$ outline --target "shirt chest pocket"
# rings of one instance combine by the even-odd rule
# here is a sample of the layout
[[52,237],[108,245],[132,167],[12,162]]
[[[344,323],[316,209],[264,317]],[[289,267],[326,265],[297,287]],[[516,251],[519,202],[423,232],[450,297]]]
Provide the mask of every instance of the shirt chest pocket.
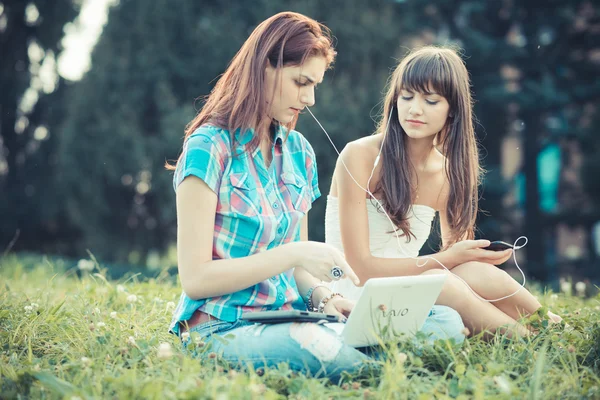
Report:
[[297,174],[286,172],[281,175],[282,184],[282,188],[286,193],[286,197],[288,197],[293,209],[302,213],[306,214],[310,208],[311,204],[308,187],[305,178]]
[[261,214],[261,209],[258,194],[255,186],[250,181],[249,173],[233,173],[229,175],[230,186],[229,195],[231,211],[237,214],[251,217]]

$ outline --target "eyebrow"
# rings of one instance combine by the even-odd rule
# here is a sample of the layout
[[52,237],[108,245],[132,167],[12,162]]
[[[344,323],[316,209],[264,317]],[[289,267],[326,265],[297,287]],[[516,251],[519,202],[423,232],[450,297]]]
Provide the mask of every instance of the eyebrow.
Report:
[[[316,83],[315,80],[308,76],[303,74],[301,74],[301,77],[306,78],[311,84],[315,84]],[[321,81],[316,84],[318,84],[322,83],[322,79]]]

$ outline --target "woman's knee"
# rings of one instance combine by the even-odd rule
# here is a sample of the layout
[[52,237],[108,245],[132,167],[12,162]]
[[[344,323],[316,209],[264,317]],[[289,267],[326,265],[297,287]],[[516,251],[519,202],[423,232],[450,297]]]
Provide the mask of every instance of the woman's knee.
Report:
[[341,367],[344,366],[349,367],[360,363],[368,358],[364,354],[352,347],[345,344],[342,338],[333,330],[318,324],[310,323],[292,323],[290,326],[290,338],[296,342],[301,349],[308,352],[323,364],[333,363]]
[[465,305],[470,300],[469,293],[469,289],[465,283],[458,277],[454,274],[445,270],[430,270],[425,272],[428,274],[445,274],[447,277],[442,288],[437,304],[448,306],[457,309],[459,309]]
[[432,309],[431,315],[426,320],[422,330],[425,333],[431,335],[431,340],[442,339],[452,339],[457,343],[463,343],[465,336],[465,327],[461,317],[457,311],[452,308],[447,306],[435,305]]
[[438,274],[452,275],[450,274],[452,273],[447,270],[440,268],[432,268],[421,273],[420,275],[440,275]]
[[459,276],[470,281],[475,284],[484,285],[511,285],[517,282],[508,274],[508,273],[496,266],[488,263],[476,262],[470,262],[459,265],[452,270]]

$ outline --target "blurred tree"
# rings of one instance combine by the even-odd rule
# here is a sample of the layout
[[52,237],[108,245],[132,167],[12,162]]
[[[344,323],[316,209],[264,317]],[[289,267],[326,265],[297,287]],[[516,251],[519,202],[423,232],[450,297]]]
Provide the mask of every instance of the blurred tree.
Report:
[[[123,0],[110,11],[109,21],[92,55],[92,68],[83,80],[67,88],[67,95],[54,104],[54,115],[67,114],[63,122],[56,118],[48,131],[61,133],[57,147],[57,164],[51,184],[59,208],[41,206],[67,218],[58,225],[70,233],[68,247],[60,247],[72,255],[84,255],[87,248],[107,260],[141,262],[149,249],[160,250],[175,240],[175,208],[171,182],[172,174],[163,169],[163,161],[176,159],[181,149],[184,128],[203,102],[193,100],[209,93],[214,82],[255,26],[267,17],[284,10],[300,11],[328,25],[336,36],[338,56],[334,70],[327,73],[317,93],[317,103],[313,110],[340,151],[348,141],[372,133],[388,75],[409,48],[429,43],[454,43],[463,48],[476,99],[477,133],[483,147],[484,165],[488,171],[482,190],[482,208],[491,214],[480,220],[481,235],[494,239],[512,239],[520,232],[513,210],[504,211],[503,197],[510,186],[500,172],[502,140],[510,131],[526,140],[527,221],[524,225],[530,239],[535,239],[543,225],[539,209],[536,159],[542,134],[546,139],[572,131],[579,117],[572,110],[597,98],[598,84],[594,77],[598,61],[597,7],[589,1],[485,1],[431,0],[427,2],[379,0],[365,2],[358,0],[253,2],[251,6],[240,0],[192,2],[181,0],[146,2],[139,0]],[[318,157],[321,191],[326,195],[337,156],[324,134],[309,115],[302,116],[297,128],[311,141]],[[541,240],[532,240],[528,246],[529,268],[537,278],[545,278]],[[310,238],[324,240],[323,218],[325,202],[322,198],[310,213]],[[49,148],[39,154],[40,160],[52,159]],[[565,129],[555,129],[557,119]]]
[[55,71],[55,56],[61,48],[60,42],[63,36],[63,27],[77,15],[80,3],[70,0],[39,0],[34,3],[18,0],[0,1],[0,52],[2,60],[0,66],[0,252],[4,251],[9,244],[14,241],[14,248],[34,248],[42,250],[56,240],[56,236],[68,236],[59,227],[60,212],[50,184],[52,174],[54,170],[53,153],[56,143],[56,135],[47,128],[59,118],[62,92],[62,81]]

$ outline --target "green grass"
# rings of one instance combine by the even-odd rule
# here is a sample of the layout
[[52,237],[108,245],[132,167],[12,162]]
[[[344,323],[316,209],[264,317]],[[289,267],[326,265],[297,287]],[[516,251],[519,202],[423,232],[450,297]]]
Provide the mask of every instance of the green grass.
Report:
[[275,371],[241,372],[224,370],[217,359],[202,363],[183,352],[177,338],[166,332],[180,290],[172,276],[163,273],[152,279],[133,276],[116,281],[108,281],[96,264],[94,271],[81,275],[75,270],[61,270],[52,263],[45,261],[26,269],[19,258],[11,255],[0,260],[0,398],[119,398],[167,399],[172,398],[363,398],[496,398],[500,399],[519,398],[544,399],[555,398],[600,398],[600,296],[588,299],[567,295],[540,294],[542,304],[563,316],[566,324],[548,326],[541,313],[530,318],[530,323],[540,328],[540,333],[532,339],[509,340],[499,335],[489,343],[472,337],[460,349],[441,342],[418,353],[408,345],[400,344],[389,349],[381,374],[374,376],[348,377],[342,386],[329,385],[326,381],[290,372],[283,366]]

